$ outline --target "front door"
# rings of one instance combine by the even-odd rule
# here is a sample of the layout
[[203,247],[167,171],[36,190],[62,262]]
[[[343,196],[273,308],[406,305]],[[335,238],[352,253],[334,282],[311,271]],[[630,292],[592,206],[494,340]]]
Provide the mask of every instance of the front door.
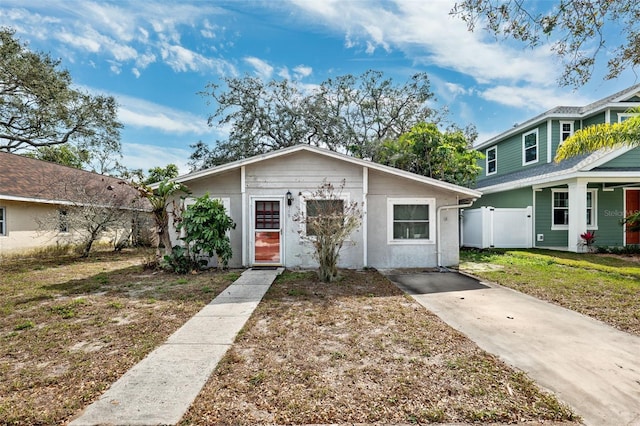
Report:
[[254,226],[253,235],[253,259],[253,264],[281,265],[282,261],[281,240],[282,235],[281,208],[281,204],[280,200],[266,199],[254,200],[253,211],[253,222]]
[[[632,190],[630,189],[625,191],[625,217],[636,212],[640,211],[640,190]],[[635,224],[625,224],[625,244],[627,245],[640,244],[640,231],[630,231],[628,228],[633,225],[638,225],[634,223]]]

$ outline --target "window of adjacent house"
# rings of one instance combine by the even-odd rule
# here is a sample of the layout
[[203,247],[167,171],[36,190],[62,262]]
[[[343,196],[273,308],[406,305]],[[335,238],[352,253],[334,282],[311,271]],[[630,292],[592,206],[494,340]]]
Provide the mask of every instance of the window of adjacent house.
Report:
[[552,193],[553,202],[552,207],[552,230],[554,227],[557,228],[568,227],[569,221],[569,195],[567,190],[553,190]]
[[6,235],[6,211],[4,207],[0,207],[0,235]]
[[636,113],[621,113],[619,114],[618,115],[618,122],[622,122],[630,118],[635,116],[640,115],[640,114]]
[[[569,195],[568,190],[552,190],[553,201],[552,212],[552,229],[567,229],[569,224]],[[597,219],[596,215],[597,213],[597,193],[595,189],[586,191],[586,221],[588,229],[596,229]]]
[[534,163],[538,162],[538,130],[536,129],[523,135],[523,165]]
[[560,142],[561,144],[567,139],[574,134],[574,122],[572,121],[560,121]]
[[321,229],[331,232],[331,230],[341,226],[342,221],[344,220],[344,200],[340,199],[308,199],[306,202],[306,236],[317,236]]
[[65,210],[61,209],[60,211],[59,209],[59,217],[58,228],[59,232],[64,233],[70,232],[69,231],[68,212]]
[[388,216],[389,220],[388,229],[388,241],[391,243],[406,243],[410,242],[421,243],[430,243],[434,241],[435,222],[433,212],[435,205],[435,199],[429,198],[416,199],[408,198],[400,198],[398,199],[388,199]]
[[486,150],[486,175],[496,174],[497,170],[497,147],[491,147]]
[[597,222],[596,215],[597,211],[597,207],[596,202],[597,201],[596,194],[596,190],[587,190],[587,201],[586,199],[587,205],[586,209],[587,221],[587,227],[590,229],[595,229]]

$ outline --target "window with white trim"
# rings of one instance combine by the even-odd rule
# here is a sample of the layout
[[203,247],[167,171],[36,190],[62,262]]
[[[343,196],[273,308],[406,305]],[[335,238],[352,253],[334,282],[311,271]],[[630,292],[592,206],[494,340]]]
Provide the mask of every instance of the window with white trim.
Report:
[[568,190],[552,190],[552,229],[568,229],[569,219],[569,195]]
[[632,117],[640,115],[640,114],[636,113],[619,113],[618,116],[618,122],[620,123]]
[[6,235],[6,210],[4,207],[0,207],[0,236],[2,236]]
[[306,209],[306,236],[317,236],[318,232],[322,230],[322,234],[332,234],[339,231],[344,221],[344,199],[308,199],[305,201]]
[[435,240],[435,218],[434,214],[435,204],[435,198],[389,198],[387,203],[388,211],[388,242],[398,244],[405,243],[433,243]]
[[497,146],[495,146],[487,149],[485,154],[486,160],[486,176],[491,175],[497,173]]
[[526,165],[538,162],[538,129],[535,129],[522,135],[522,143],[523,149],[522,153],[523,157],[522,160],[524,165]]
[[[568,190],[562,189],[552,189],[552,229],[555,230],[568,229],[569,221],[569,194]],[[588,189],[586,192],[586,223],[588,229],[597,229],[597,189]]]
[[559,122],[560,128],[560,144],[564,143],[563,142],[574,134],[574,121],[561,121]]
[[587,202],[586,210],[587,220],[587,229],[597,229],[597,189],[588,189],[586,194],[587,198],[586,202]]

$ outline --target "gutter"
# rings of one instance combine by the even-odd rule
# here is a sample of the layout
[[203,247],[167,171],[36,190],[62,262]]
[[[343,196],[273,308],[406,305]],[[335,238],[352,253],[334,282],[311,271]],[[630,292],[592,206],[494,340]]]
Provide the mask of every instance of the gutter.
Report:
[[468,202],[460,204],[439,206],[437,209],[437,215],[436,219],[437,223],[436,236],[437,265],[438,268],[442,268],[442,256],[440,240],[441,242],[441,225],[440,227],[441,219],[441,214],[442,210],[459,209],[471,207],[476,200],[476,198],[472,198]]

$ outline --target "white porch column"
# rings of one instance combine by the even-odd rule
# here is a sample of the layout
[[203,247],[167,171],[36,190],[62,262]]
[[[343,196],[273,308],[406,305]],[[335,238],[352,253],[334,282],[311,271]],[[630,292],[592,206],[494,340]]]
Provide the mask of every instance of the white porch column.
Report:
[[569,206],[569,218],[568,241],[568,250],[574,252],[579,252],[582,248],[580,235],[587,231],[587,219],[586,215],[587,201],[587,182],[579,179],[574,182],[568,184]]

